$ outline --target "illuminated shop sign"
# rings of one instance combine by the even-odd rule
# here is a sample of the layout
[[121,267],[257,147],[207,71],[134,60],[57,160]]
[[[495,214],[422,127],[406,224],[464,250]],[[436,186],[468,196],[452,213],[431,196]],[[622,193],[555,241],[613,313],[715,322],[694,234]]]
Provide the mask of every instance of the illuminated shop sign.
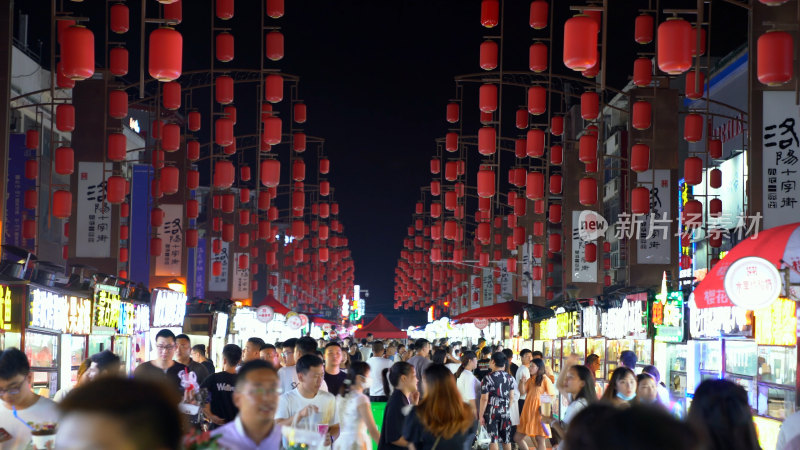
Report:
[[150,329],[150,320],[151,316],[150,311],[150,306],[142,304],[136,304],[135,309],[133,329],[134,333],[137,333],[147,331]]
[[750,315],[746,309],[735,307],[717,307],[700,309],[692,307],[689,314],[689,330],[692,338],[718,338],[722,336],[737,336],[752,337],[753,333],[752,322]]
[[28,326],[70,334],[88,335],[91,331],[91,303],[89,299],[57,293],[32,286],[29,289],[29,307]]
[[526,310],[523,314],[521,322],[521,335],[524,340],[529,340],[532,336],[532,330],[531,323],[529,319],[528,313]]
[[[622,306],[615,308],[611,308],[601,314],[601,335],[611,339],[620,339],[628,337],[643,339],[647,337],[647,319],[646,302],[638,299],[633,300],[627,298],[622,301]],[[646,299],[646,293],[643,298]]]
[[[108,331],[117,331],[120,321],[122,310],[119,291],[119,287],[103,285],[95,285],[95,292],[94,297],[95,301],[93,318],[92,322],[94,327],[104,329]],[[119,333],[123,335],[129,333]]]
[[582,323],[583,336],[588,337],[593,337],[600,336],[600,311],[598,307],[594,306],[590,306],[583,309],[582,314],[583,318]]
[[579,312],[575,311],[555,315],[556,316],[557,332],[559,337],[569,337],[580,336],[581,332],[581,320]]
[[540,322],[540,331],[539,335],[541,340],[553,340],[559,338],[558,331],[558,325],[556,317],[547,319]]
[[758,345],[793,346],[797,344],[797,326],[796,311],[797,305],[794,301],[784,298],[779,298],[769,306],[755,311],[755,340]]
[[663,292],[657,295],[655,300],[652,305],[651,322],[655,329],[655,339],[660,341],[669,342],[679,342],[683,341],[684,329],[684,323],[683,294],[679,291],[674,292]]
[[152,322],[152,327],[183,327],[187,298],[186,294],[174,291],[156,289],[153,294],[152,311],[153,315]]
[[20,303],[14,301],[18,294],[17,295],[18,290],[9,286],[0,284],[0,330],[5,331],[18,331],[20,325],[15,323],[19,318],[19,311],[13,306]]

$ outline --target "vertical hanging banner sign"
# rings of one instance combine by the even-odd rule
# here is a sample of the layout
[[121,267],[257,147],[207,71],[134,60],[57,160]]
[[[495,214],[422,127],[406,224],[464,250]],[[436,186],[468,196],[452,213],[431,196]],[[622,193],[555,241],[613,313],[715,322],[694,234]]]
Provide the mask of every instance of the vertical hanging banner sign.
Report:
[[214,262],[220,262],[222,270],[220,276],[214,276],[212,272],[209,283],[208,291],[223,292],[228,290],[229,255],[229,243],[223,241],[221,244],[221,249],[220,253],[211,255],[212,268]]
[[[26,247],[22,235],[22,223],[26,217],[24,211],[24,191],[36,188],[36,181],[28,179],[24,176],[25,166],[25,161],[36,156],[35,150],[25,148],[25,134],[10,134],[7,183],[6,212],[5,221],[2,231],[4,235],[2,241],[3,243],[20,247]],[[34,211],[28,211],[29,218],[34,218]]]
[[480,277],[476,275],[472,275],[470,279],[470,299],[471,305],[470,309],[475,309],[481,307],[480,298],[480,287],[475,287],[476,285],[480,286],[480,283],[475,281],[480,279]]
[[800,214],[800,188],[798,180],[800,176],[800,136],[800,109],[795,103],[795,91],[764,91],[763,96],[763,123],[761,133],[763,148],[763,175],[762,200],[763,230],[795,222]]
[[483,291],[482,306],[489,306],[494,304],[494,283],[493,268],[484,268],[482,274],[482,283]]
[[669,170],[649,170],[637,174],[637,181],[641,183],[647,183],[650,190],[650,213],[642,216],[637,215],[631,220],[633,229],[636,234],[637,264],[670,264],[671,259],[670,250],[671,228],[671,220],[670,216],[672,196]]
[[241,270],[238,266],[238,261],[240,256],[245,255],[245,253],[235,253],[233,261],[235,262],[233,274],[231,298],[239,300],[249,298],[249,288],[250,280],[249,267]]
[[158,207],[164,211],[164,219],[162,224],[158,230],[158,235],[162,240],[163,246],[162,255],[156,258],[156,263],[155,276],[181,276],[183,249],[183,206],[175,204],[163,204]]
[[198,239],[198,245],[195,250],[195,261],[192,266],[194,269],[194,296],[198,298],[205,298],[206,261],[206,239]]
[[104,163],[100,162],[79,162],[78,173],[76,232],[75,253],[76,257],[107,258],[111,256],[111,205],[105,201]]

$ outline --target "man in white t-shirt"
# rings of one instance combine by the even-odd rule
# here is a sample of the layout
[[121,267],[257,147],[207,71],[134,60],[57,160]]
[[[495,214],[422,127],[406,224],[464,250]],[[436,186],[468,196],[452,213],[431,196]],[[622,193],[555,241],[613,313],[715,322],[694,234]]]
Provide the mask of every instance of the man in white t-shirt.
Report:
[[[29,362],[24,353],[15,348],[10,348],[0,353],[0,398],[3,402],[0,406],[0,450],[12,450],[44,448],[47,440],[52,447],[54,441],[56,428],[59,415],[56,403],[49,399],[35,394],[31,388],[32,375]],[[42,441],[38,447],[34,447],[32,439],[31,426],[35,430],[52,430],[53,434],[49,436],[49,440],[43,436],[36,437]]]
[[323,361],[317,355],[305,355],[297,360],[295,365],[299,380],[296,388],[282,394],[279,401],[276,416],[276,423],[283,426],[292,426],[296,421],[298,426],[320,430],[327,427],[326,440],[326,446],[330,447],[331,437],[338,437],[339,427],[339,420],[336,416],[336,397],[328,392],[320,390],[324,377]]
[[519,391],[519,387],[522,379],[530,379],[530,369],[529,369],[532,359],[532,353],[530,349],[522,349],[520,353],[521,364],[519,366],[515,377],[517,385],[517,393],[519,396],[518,405],[520,413],[523,409],[524,403],[526,398],[526,394],[521,394]]
[[379,341],[375,341],[372,345],[372,352],[373,356],[367,360],[370,370],[371,384],[369,390],[370,401],[375,402],[387,402],[389,393],[384,391],[382,374],[384,369],[390,369],[393,363],[391,360],[384,358],[384,347],[383,343]]

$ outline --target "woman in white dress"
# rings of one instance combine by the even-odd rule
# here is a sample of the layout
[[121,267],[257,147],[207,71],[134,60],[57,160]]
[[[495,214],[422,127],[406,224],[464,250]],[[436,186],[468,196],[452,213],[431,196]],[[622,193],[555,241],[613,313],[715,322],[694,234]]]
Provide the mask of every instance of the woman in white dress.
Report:
[[333,445],[333,450],[367,450],[373,448],[370,438],[378,442],[380,434],[375,423],[370,404],[369,397],[363,393],[364,389],[369,389],[371,382],[369,365],[365,362],[359,361],[353,361],[348,369],[347,376],[344,382],[342,395],[337,397],[336,416],[340,418],[340,433]]
[[467,351],[463,353],[461,360],[461,366],[456,370],[455,375],[458,389],[464,402],[469,404],[473,409],[477,419],[478,409],[477,399],[480,398],[480,383],[473,373],[474,370],[477,366],[477,355],[471,351]]

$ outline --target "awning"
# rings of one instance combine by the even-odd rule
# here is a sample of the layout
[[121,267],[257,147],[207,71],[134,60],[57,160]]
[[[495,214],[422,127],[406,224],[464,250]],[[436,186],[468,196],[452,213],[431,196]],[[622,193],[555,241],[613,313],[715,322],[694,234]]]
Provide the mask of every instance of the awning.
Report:
[[376,339],[407,339],[408,337],[407,333],[394,326],[386,317],[379,313],[378,316],[362,328],[355,331],[354,336],[357,339],[366,338],[368,333],[372,333]]
[[328,319],[321,317],[312,317],[311,320],[312,323],[320,325],[326,324],[337,325],[337,322],[332,321]]
[[[714,265],[707,273],[705,277],[695,288],[692,294],[695,304],[699,308],[734,306],[726,293],[724,284],[725,276],[730,266],[739,259],[752,256],[760,257],[767,260],[779,269],[788,265],[798,264],[800,260],[800,223],[794,223],[759,231],[756,238],[745,238],[729,251],[726,256]],[[794,271],[790,271],[790,283],[800,282],[800,274]]]
[[451,320],[460,323],[471,323],[475,319],[480,318],[492,320],[505,320],[513,318],[513,316],[518,315],[523,313],[526,303],[514,301],[507,301],[509,302],[500,303],[493,305],[474,309],[458,315]]
[[269,293],[261,302],[253,306],[257,308],[261,306],[268,306],[272,308],[275,313],[285,315],[291,310],[280,303]]

